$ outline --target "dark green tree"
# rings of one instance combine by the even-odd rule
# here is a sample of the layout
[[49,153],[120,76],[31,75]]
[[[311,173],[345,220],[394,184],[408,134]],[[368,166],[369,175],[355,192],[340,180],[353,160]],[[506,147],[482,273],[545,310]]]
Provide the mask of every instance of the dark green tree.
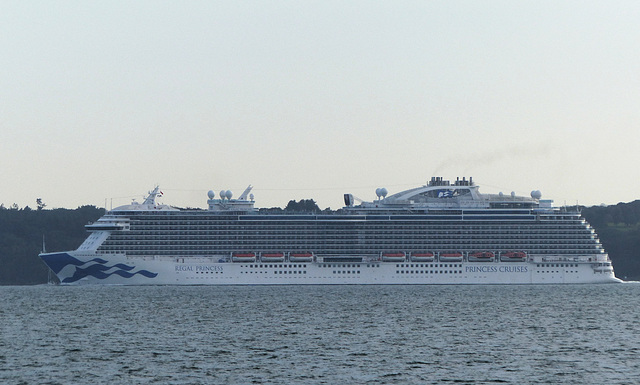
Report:
[[59,251],[74,250],[83,242],[87,235],[84,225],[91,221],[95,221],[104,213],[104,209],[88,206],[83,206],[74,210],[60,209],[36,211],[27,208],[23,209],[0,210],[0,284],[34,284],[47,283],[48,269],[38,256],[42,248],[43,235],[45,236],[47,251]]
[[286,207],[285,206],[285,211],[313,212],[319,212],[321,211],[313,199],[303,199],[297,202],[294,200],[289,201]]

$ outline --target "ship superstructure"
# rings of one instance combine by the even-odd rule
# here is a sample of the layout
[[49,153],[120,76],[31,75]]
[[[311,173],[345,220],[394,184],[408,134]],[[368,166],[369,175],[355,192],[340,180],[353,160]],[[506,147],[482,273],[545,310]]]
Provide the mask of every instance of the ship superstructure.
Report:
[[451,182],[435,176],[426,185],[390,195],[382,188],[376,190],[378,199],[371,202],[362,201],[350,194],[344,194],[345,206],[341,210],[307,213],[255,209],[251,185],[235,200],[231,191],[208,192],[207,210],[181,210],[156,203],[160,188],[153,189],[142,204],[134,203],[113,209],[97,221],[85,227],[91,234],[76,251],[40,254],[43,259],[65,284],[420,284],[583,283],[616,282],[612,265],[595,232],[577,211],[554,207],[551,200],[542,200],[540,191],[533,191],[528,198],[514,194],[481,194],[473,180],[464,178]]

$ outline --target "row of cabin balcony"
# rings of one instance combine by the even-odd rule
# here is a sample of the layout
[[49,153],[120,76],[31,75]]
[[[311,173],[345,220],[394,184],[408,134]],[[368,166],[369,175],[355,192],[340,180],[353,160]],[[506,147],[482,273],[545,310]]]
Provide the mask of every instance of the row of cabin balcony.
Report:
[[135,230],[123,232],[113,232],[111,236],[129,236],[155,234],[160,235],[225,234],[244,234],[248,233],[269,235],[282,233],[285,234],[298,233],[321,234],[339,233],[350,234],[383,234],[387,233],[396,234],[403,234],[407,233],[418,234],[432,233],[443,234],[506,234],[555,233],[573,233],[596,234],[593,229],[570,227],[538,227],[540,226],[521,228],[461,228],[459,227],[453,228],[423,227],[415,226],[414,227],[398,228],[354,228],[350,227],[346,228],[342,227],[330,228],[311,228],[307,229],[293,228],[251,228],[247,229],[229,228],[210,230],[192,230],[188,231],[183,229],[161,229]]
[[[305,243],[283,245],[277,242],[261,243],[247,242],[234,245],[234,249],[245,248],[269,250],[297,248],[303,247],[315,250],[323,250],[329,248],[336,248],[339,250],[351,250],[355,249],[372,250],[376,250],[381,248],[387,250],[421,249],[438,250],[495,250],[506,249],[511,250],[515,249],[532,250],[602,250],[602,248],[596,248],[587,246],[569,245],[542,245],[501,243],[499,244],[466,244],[462,243],[458,244],[431,244],[431,245],[407,243],[395,243],[391,244],[383,242],[371,245],[348,244],[317,245]],[[190,246],[180,245],[154,245],[151,247],[144,245],[124,247],[114,245],[108,246],[104,245],[99,248],[101,250],[120,250],[124,251],[139,250],[191,250],[195,249],[212,250],[228,249],[229,245],[194,245]]]
[[[404,242],[423,243],[437,243],[441,244],[454,243],[509,243],[554,244],[558,243],[593,244],[600,244],[599,240],[591,238],[576,238],[554,237],[545,238],[527,237],[474,238],[473,237],[455,238],[433,237],[424,238],[398,237],[387,238],[385,237],[363,237],[359,238],[345,237],[323,238],[324,239],[301,237],[269,237],[267,240],[277,242],[294,242],[299,241],[319,243],[336,242],[359,243],[373,243],[377,242],[394,243]],[[194,237],[186,239],[166,237],[160,239],[108,240],[103,243],[107,245],[163,244],[169,242],[176,244],[190,243],[199,244],[209,244],[235,242],[265,242],[266,238],[243,237],[229,238],[216,238],[208,237],[198,238]]]
[[559,244],[596,245],[600,244],[597,240],[589,239],[565,239],[561,238],[545,239],[521,238],[480,238],[476,239],[460,238],[431,238],[427,239],[419,238],[385,238],[365,239],[343,238],[336,238],[328,240],[324,240],[309,238],[271,238],[267,241],[263,238],[257,238],[248,238],[225,239],[202,239],[180,240],[170,239],[148,240],[130,240],[108,241],[104,242],[103,245],[133,246],[140,245],[191,244],[213,245],[223,243],[227,244],[231,241],[235,243],[248,242],[257,243],[272,242],[284,244],[298,242],[304,242],[318,244],[334,243],[345,244],[376,244],[380,243],[393,244],[407,243],[418,244],[492,244],[529,244],[533,245],[546,244],[550,244],[554,245]]
[[[500,249],[504,248],[513,249],[517,248],[538,250],[561,249],[578,249],[582,250],[597,249],[602,249],[602,247],[593,247],[593,245],[559,244],[548,244],[544,245],[536,244],[508,243],[435,243],[429,244],[405,242],[407,243],[390,243],[380,242],[375,244],[365,245],[353,243],[335,243],[330,246],[344,249],[360,248],[369,249],[375,249],[381,247],[387,249],[400,249],[404,248],[427,249],[432,249],[436,250],[461,248],[478,250],[479,249]],[[210,249],[227,248],[229,245],[200,245],[187,246],[183,245],[140,245],[123,247],[118,245],[106,245],[100,246],[100,249],[116,249],[120,250],[147,249],[158,249],[169,248],[173,249],[192,248],[201,248]],[[317,245],[305,242],[299,243],[284,244],[277,242],[238,242],[234,247],[243,247],[248,245],[258,247],[258,246],[278,249],[297,248],[302,246],[314,249],[320,249],[328,247],[330,245]]]
[[[227,249],[212,250],[198,249],[179,249],[175,250],[127,250],[126,253],[130,256],[168,255],[175,256],[208,256],[229,254],[231,251]],[[333,254],[366,255],[375,256],[379,255],[380,250],[364,249],[354,249],[347,251],[335,248],[326,248],[317,253],[321,255],[326,254]],[[554,255],[559,253],[567,255],[575,255],[594,254],[594,251],[590,250],[573,249],[571,250],[567,249],[565,250],[527,250],[527,254],[544,255]],[[100,254],[122,254],[126,250],[100,250]],[[477,251],[474,249],[460,249],[459,252],[472,252]],[[599,251],[595,254],[605,254]],[[508,249],[501,249],[507,252]]]
[[236,235],[225,235],[209,236],[205,235],[197,236],[156,236],[124,237],[112,237],[105,242],[139,242],[164,240],[179,241],[227,241],[241,239],[250,239],[254,240],[267,239],[293,240],[298,239],[304,239],[320,241],[340,239],[350,239],[366,241],[380,239],[386,239],[391,241],[404,239],[425,240],[522,240],[542,241],[549,240],[584,241],[599,242],[599,238],[589,235],[573,234],[561,235],[563,234],[543,235],[517,235],[515,234],[494,236],[470,235],[463,236],[447,235],[404,235],[398,236],[386,234],[382,234],[378,236],[372,235],[353,236],[347,235],[324,236],[320,237],[311,235],[307,236],[301,234],[295,235],[277,235],[267,236],[243,234]]
[[[180,227],[191,228],[195,226],[216,227],[241,226],[248,226],[252,227],[261,226],[300,226],[309,225],[314,226],[319,225],[336,224],[340,225],[347,224],[361,224],[374,225],[385,224],[383,225],[402,223],[413,225],[417,223],[429,223],[433,224],[455,226],[470,225],[474,223],[480,223],[490,225],[503,222],[503,219],[495,220],[471,218],[463,222],[456,220],[452,224],[446,220],[424,219],[406,219],[377,220],[347,221],[314,221],[316,220],[302,221],[233,221],[221,224],[219,220],[207,223],[173,222],[169,221],[145,223],[141,222],[131,222],[131,227],[158,226],[164,226],[173,228]],[[541,222],[534,222],[541,224],[560,224],[579,225],[584,226],[588,224],[583,220],[553,220],[549,219]],[[504,220],[505,224],[513,225],[514,220]],[[518,220],[526,224],[533,222],[530,220]]]
[[[443,247],[447,245],[476,245],[479,247],[487,247],[495,245],[518,245],[524,247],[529,247],[558,246],[562,245],[588,247],[601,247],[601,244],[590,241],[567,242],[562,240],[552,241],[547,241],[543,243],[528,240],[525,242],[519,242],[516,240],[478,240],[474,241],[460,240],[413,240],[408,239],[404,240],[387,240],[383,239],[367,242],[360,242],[357,240],[345,239],[343,240],[334,240],[330,244],[343,245],[363,245],[372,246],[384,244],[385,245],[409,245],[429,247]],[[137,242],[134,244],[130,242],[116,242],[104,243],[102,247],[163,247],[167,245],[172,245],[179,246],[183,245],[190,246],[213,246],[223,244],[228,244],[228,242],[202,241],[183,242],[165,241],[157,242]],[[299,239],[300,240],[290,239],[281,240],[273,239],[268,241],[262,240],[251,240],[235,240],[233,244],[273,244],[284,245],[305,244],[318,245],[327,244],[327,242],[313,242],[313,240]]]
[[190,233],[194,231],[267,231],[271,232],[276,231],[314,231],[314,232],[331,230],[350,231],[409,231],[413,230],[462,231],[530,231],[540,229],[554,230],[568,229],[572,229],[584,231],[596,231],[592,228],[582,227],[578,227],[566,224],[562,225],[542,225],[506,226],[502,227],[494,226],[479,226],[475,227],[457,226],[417,225],[406,224],[404,225],[382,226],[375,225],[357,226],[342,224],[339,226],[309,226],[305,227],[291,226],[263,226],[259,227],[243,226],[226,226],[190,228],[186,227],[158,226],[145,226],[133,227],[125,233],[153,231],[180,232]]
[[[500,223],[503,219],[497,219],[483,218],[469,214],[469,218],[464,221],[457,219],[442,219],[423,217],[408,217],[404,216],[401,218],[391,217],[383,219],[350,218],[347,220],[338,219],[330,220],[317,220],[313,219],[303,220],[274,220],[208,221],[199,222],[191,221],[133,221],[129,222],[131,226],[157,226],[161,225],[166,226],[212,226],[247,225],[251,226],[274,225],[284,224],[291,225],[319,224],[336,223],[372,223],[376,224],[385,223],[439,223],[451,225],[461,225],[473,223],[484,223],[489,224],[496,223]],[[575,225],[586,225],[587,223],[583,218],[559,219],[543,217],[545,219],[537,222],[546,223],[569,223]],[[513,219],[504,219],[505,223],[513,224]],[[529,223],[532,219],[520,219],[521,222]]]
[[549,232],[476,232],[436,233],[417,232],[383,232],[379,233],[343,232],[327,233],[321,234],[317,232],[300,232],[294,233],[290,232],[264,233],[257,232],[251,233],[246,232],[204,233],[177,234],[173,233],[121,234],[113,234],[108,240],[138,240],[164,238],[179,239],[207,239],[254,238],[302,238],[323,239],[346,238],[376,239],[381,237],[388,238],[415,238],[458,239],[462,238],[475,239],[489,238],[548,239],[562,238],[571,239],[596,239],[597,237],[591,233],[575,231]]
[[157,229],[146,231],[115,232],[111,236],[161,235],[165,236],[186,235],[206,235],[229,234],[244,234],[249,233],[260,234],[267,236],[282,234],[300,233],[315,234],[329,234],[332,232],[343,234],[372,234],[376,236],[380,234],[423,234],[427,233],[468,235],[479,234],[530,234],[534,233],[549,234],[584,234],[595,235],[595,231],[582,228],[563,228],[557,229],[547,228],[515,229],[459,229],[455,230],[439,229],[423,229],[419,228],[403,229],[386,229],[369,229],[365,230],[357,229],[262,229],[252,229],[244,230],[234,229],[212,230],[203,230],[189,231],[173,230],[161,231]]

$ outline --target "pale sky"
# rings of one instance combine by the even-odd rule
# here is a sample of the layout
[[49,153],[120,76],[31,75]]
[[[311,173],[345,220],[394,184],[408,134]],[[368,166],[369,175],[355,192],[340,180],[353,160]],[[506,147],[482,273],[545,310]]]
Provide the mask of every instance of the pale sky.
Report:
[[207,190],[231,189],[237,198],[248,184],[253,184],[257,207],[284,207],[290,199],[315,199],[320,207],[341,208],[344,192],[373,201],[376,187],[386,187],[391,194],[424,184],[433,176],[472,177],[484,193],[542,191],[543,197],[559,204],[612,204],[640,199],[640,1],[203,1],[0,1],[0,203],[34,207],[38,196],[50,207],[106,206],[126,204],[159,184],[164,192],[163,204],[206,208]]

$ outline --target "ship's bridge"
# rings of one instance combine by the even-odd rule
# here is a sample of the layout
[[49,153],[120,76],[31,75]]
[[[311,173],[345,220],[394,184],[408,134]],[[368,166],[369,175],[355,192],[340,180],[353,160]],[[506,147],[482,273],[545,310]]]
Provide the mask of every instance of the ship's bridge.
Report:
[[163,194],[158,185],[153,190],[149,192],[142,204],[134,200],[130,204],[117,207],[111,211],[180,211],[175,208],[168,205],[160,204],[156,202],[156,198],[162,196]]

